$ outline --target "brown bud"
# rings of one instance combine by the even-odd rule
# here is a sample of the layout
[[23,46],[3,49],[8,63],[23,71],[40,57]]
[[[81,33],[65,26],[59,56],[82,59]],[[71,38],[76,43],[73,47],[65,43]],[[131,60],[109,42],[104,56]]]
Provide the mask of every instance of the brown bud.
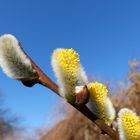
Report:
[[82,87],[81,90],[76,93],[76,99],[75,104],[79,106],[79,105],[83,105],[87,103],[89,99],[89,92],[87,86],[86,85]]
[[21,80],[21,81],[24,86],[31,87],[38,83],[39,83],[38,80],[39,79],[35,79],[29,80],[31,79],[27,80],[28,79],[24,80]]

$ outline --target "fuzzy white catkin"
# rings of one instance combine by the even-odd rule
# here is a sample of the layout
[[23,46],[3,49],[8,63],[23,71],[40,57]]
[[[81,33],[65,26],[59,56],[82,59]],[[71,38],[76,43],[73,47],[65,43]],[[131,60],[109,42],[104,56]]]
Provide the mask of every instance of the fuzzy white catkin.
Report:
[[[54,51],[52,55],[52,66],[56,76],[59,84],[60,86],[60,92],[61,96],[65,97],[70,95],[74,95],[75,94],[75,90],[76,86],[82,86],[86,84],[87,84],[87,77],[83,68],[80,63],[80,61],[77,53],[72,49],[67,49],[59,48]],[[60,63],[60,57],[58,57],[58,54],[61,54],[62,52],[61,59],[63,58],[63,67]],[[72,65],[77,66],[77,65],[80,67],[73,69]],[[72,73],[77,73],[73,75],[75,76],[72,76]],[[74,60],[75,61],[79,61],[75,64]],[[70,65],[66,66],[68,62],[69,64]],[[65,72],[62,70],[65,69]],[[71,87],[71,89],[68,88]]]
[[140,140],[140,119],[137,115],[136,113],[131,110],[127,108],[123,108],[119,111],[117,120],[118,128],[118,129],[120,140]]
[[20,46],[18,41],[13,35],[9,34],[6,34],[0,37],[0,66],[6,74],[8,76],[11,78],[19,80],[25,79],[32,80],[30,79],[35,79],[37,77],[37,73],[36,72],[33,68],[29,59],[25,54]]
[[90,101],[91,99],[90,105],[89,105],[92,111],[102,120],[108,125],[110,126],[113,122],[114,120],[116,115],[115,110],[111,101],[108,95],[109,92],[107,87],[101,83],[95,82],[96,83],[91,83],[88,85],[88,89],[90,94]]

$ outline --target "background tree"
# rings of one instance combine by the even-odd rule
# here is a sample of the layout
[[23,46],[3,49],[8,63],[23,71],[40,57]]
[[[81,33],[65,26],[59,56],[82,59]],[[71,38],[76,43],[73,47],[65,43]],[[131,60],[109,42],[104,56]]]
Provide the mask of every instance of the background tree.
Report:
[[3,106],[4,102],[3,96],[4,95],[0,94],[0,139],[3,140],[19,140],[20,134],[22,133],[22,129],[19,127],[19,123],[18,118],[10,114],[10,110],[9,109],[5,109]]

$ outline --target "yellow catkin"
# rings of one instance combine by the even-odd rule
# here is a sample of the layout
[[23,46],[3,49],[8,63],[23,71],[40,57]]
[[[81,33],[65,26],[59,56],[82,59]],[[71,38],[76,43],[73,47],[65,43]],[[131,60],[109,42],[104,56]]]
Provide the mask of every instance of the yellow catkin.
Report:
[[107,95],[108,97],[108,89],[106,88],[107,87],[102,84],[97,82],[96,82],[94,83],[89,84],[89,89],[91,92],[91,97],[93,100],[97,100],[101,102],[105,101],[104,100],[104,97],[105,99]]
[[123,127],[119,129],[122,129],[119,131],[124,131],[124,132],[120,134],[125,136],[121,136],[123,139],[123,137],[127,140],[140,140],[140,120],[136,115],[136,114],[131,111],[127,110],[125,111],[122,112],[124,113],[121,113],[119,120],[120,118],[120,124],[119,128],[120,126]]
[[96,108],[96,112],[95,112],[99,118],[103,120],[106,124],[110,125],[114,119],[115,117],[115,112],[111,102],[108,97],[108,91],[107,87],[100,83],[96,82],[94,83],[89,84],[88,89],[89,89],[91,101],[93,102],[96,107],[94,108]]
[[52,56],[52,63],[53,69],[57,78],[59,84],[60,90],[59,88],[60,95],[67,99],[68,101],[73,100],[73,102],[74,102],[76,94],[76,87],[79,86],[84,86],[87,82],[87,77],[84,71],[82,65],[81,67],[79,55],[75,50],[71,49],[66,49],[60,48],[55,50]]
[[60,51],[57,55],[58,62],[61,69],[63,73],[63,77],[64,75],[66,82],[65,80],[67,88],[67,92],[71,94],[74,94],[75,90],[76,83],[77,79],[77,74],[79,70],[80,66],[80,62],[79,55],[72,49],[67,49]]
[[57,54],[57,56],[59,64],[62,69],[64,73],[72,76],[75,76],[80,66],[79,62],[80,63],[79,55],[72,49],[66,49],[61,51]]

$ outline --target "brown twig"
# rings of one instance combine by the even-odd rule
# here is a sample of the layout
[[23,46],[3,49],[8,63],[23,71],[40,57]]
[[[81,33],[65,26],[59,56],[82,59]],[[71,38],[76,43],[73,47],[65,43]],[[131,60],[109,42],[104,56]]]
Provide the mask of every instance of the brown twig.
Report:
[[117,132],[112,129],[112,128],[108,126],[101,120],[88,109],[86,105],[84,105],[80,107],[74,106],[77,110],[78,110],[93,122],[101,129],[103,133],[107,134],[114,140],[119,140],[119,137]]
[[30,59],[32,65],[38,74],[39,76],[38,83],[50,89],[59,95],[58,88],[58,87],[48,76],[44,74],[42,70]]

